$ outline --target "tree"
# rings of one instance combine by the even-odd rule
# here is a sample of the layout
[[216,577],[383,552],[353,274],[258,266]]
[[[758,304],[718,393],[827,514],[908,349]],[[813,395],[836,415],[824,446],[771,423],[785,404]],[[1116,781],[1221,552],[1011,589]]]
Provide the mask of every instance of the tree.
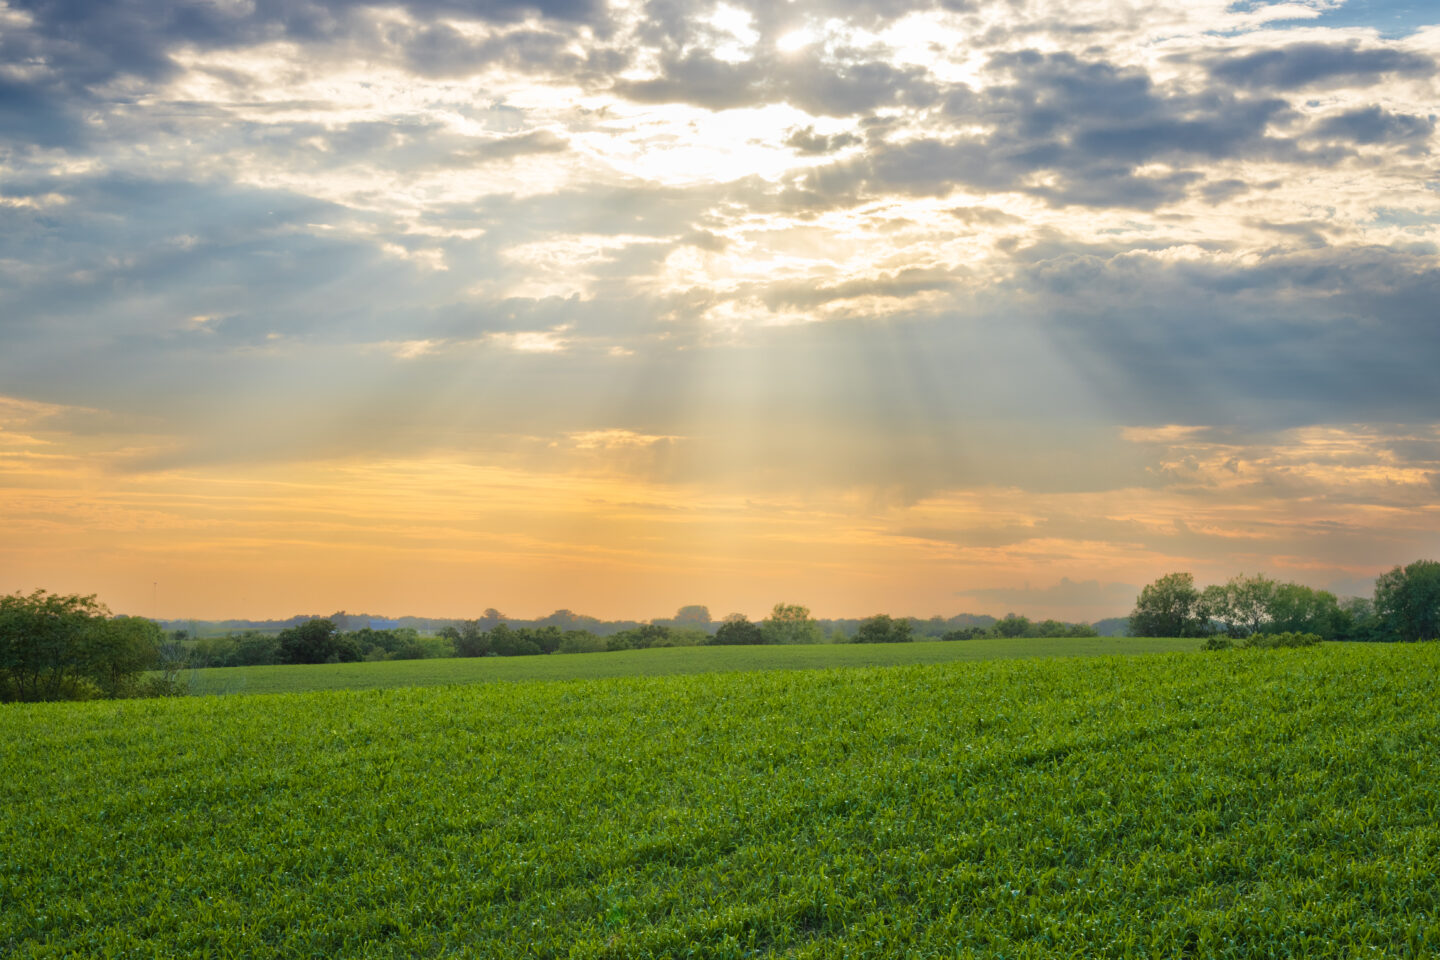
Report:
[[1278,585],[1276,581],[1259,574],[1249,578],[1241,574],[1231,579],[1225,586],[1225,594],[1227,601],[1227,621],[1231,628],[1228,632],[1233,636],[1246,636],[1260,631],[1272,618],[1271,609]]
[[1418,560],[1403,568],[1398,566],[1377,578],[1374,603],[1375,616],[1394,637],[1407,642],[1440,638],[1440,562],[1429,560]]
[[96,684],[104,697],[111,698],[134,695],[142,672],[156,664],[159,658],[159,649],[164,640],[163,632],[158,624],[146,618],[123,616],[93,624],[85,633],[82,653],[85,672]]
[[760,626],[751,622],[742,614],[732,614],[727,616],[708,643],[716,645],[758,645],[767,643],[766,635]]
[[0,700],[30,700],[85,699],[98,695],[117,697],[136,693],[142,672],[155,662],[164,634],[153,621],[130,617],[110,618],[108,609],[93,596],[61,595],[38,590],[28,595],[17,594],[0,597]]
[[809,609],[803,606],[778,603],[773,606],[771,616],[761,623],[762,629],[765,633],[767,642],[780,644],[821,643],[823,638],[818,622],[811,618]]
[[329,619],[313,618],[303,623],[281,631],[279,635],[279,659],[282,664],[316,664],[320,663],[356,661],[360,659],[360,652],[356,644],[343,641],[334,622]]
[[1032,631],[1031,621],[1026,617],[1017,615],[1009,612],[1005,617],[994,624],[992,629],[999,636],[1009,638],[1024,637]]
[[1281,583],[1276,586],[1269,606],[1269,621],[1264,627],[1265,632],[1315,634],[1325,639],[1334,639],[1340,630],[1341,614],[1338,598],[1332,593],[1295,583]]
[[862,621],[853,640],[856,643],[883,643],[910,642],[914,639],[911,635],[912,626],[907,618],[896,619],[884,614],[878,614]]
[[676,626],[685,627],[698,627],[704,629],[708,629],[712,622],[711,616],[707,606],[703,605],[686,605],[678,609],[673,621]]
[[1131,636],[1170,637],[1200,636],[1208,632],[1208,625],[1197,613],[1201,596],[1194,586],[1194,577],[1189,573],[1176,572],[1162,577],[1143,588],[1129,619],[1129,632]]

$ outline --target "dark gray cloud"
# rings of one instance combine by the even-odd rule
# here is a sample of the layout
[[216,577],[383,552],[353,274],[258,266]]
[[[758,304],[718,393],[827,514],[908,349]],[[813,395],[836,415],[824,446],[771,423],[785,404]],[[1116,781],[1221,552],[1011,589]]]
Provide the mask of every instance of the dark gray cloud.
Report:
[[1242,54],[1217,57],[1207,62],[1211,76],[1224,83],[1259,90],[1291,90],[1309,86],[1350,85],[1375,83],[1391,75],[1425,76],[1434,74],[1438,66],[1432,58],[1417,53],[1389,48],[1363,48],[1356,42],[1331,44],[1307,42]]
[[1343,139],[1366,145],[1388,143],[1410,144],[1419,149],[1435,132],[1435,118],[1393,113],[1378,106],[1370,106],[1349,111],[1329,117],[1319,124],[1316,133],[1321,136]]
[[720,60],[708,53],[697,51],[664,59],[659,77],[638,81],[620,80],[613,85],[614,93],[644,103],[685,103],[716,110],[772,103],[789,103],[817,116],[849,117],[896,105],[927,106],[938,96],[938,87],[923,68],[911,66],[899,67],[877,60],[762,55],[736,63]]
[[[859,190],[904,192],[919,195],[944,195],[957,186],[993,191],[1024,190],[1057,205],[1116,206],[1149,209],[1183,199],[1206,176],[1195,167],[1220,160],[1255,159],[1331,164],[1347,155],[1344,147],[1304,148],[1297,139],[1271,134],[1271,127],[1295,116],[1286,100],[1272,97],[1252,98],[1221,90],[1196,93],[1157,87],[1144,71],[1075,56],[1025,51],[994,56],[989,66],[1010,80],[976,91],[961,85],[950,90],[943,99],[942,113],[956,126],[986,126],[988,133],[874,142],[862,161],[849,161],[809,173],[802,187],[823,203],[826,194],[837,194],[844,203]],[[1158,161],[1179,168],[1163,173],[1140,173],[1139,168]],[[1206,192],[1211,199],[1235,191],[1229,185]],[[1058,175],[1053,183],[1035,179],[1044,172]]]
[[1331,248],[1277,254],[1252,267],[1197,260],[1172,263],[1136,253],[1106,257],[1071,253],[1023,261],[1014,282],[1044,310],[1042,322],[1077,364],[1090,368],[1117,410],[1146,411],[1146,422],[1232,423],[1274,430],[1320,422],[1425,422],[1440,419],[1440,396],[1431,389],[1433,358],[1440,355],[1440,334],[1433,322],[1433,303],[1440,294],[1440,273],[1431,254],[1414,254],[1383,248]]
[[795,128],[783,143],[804,155],[822,155],[835,152],[850,146],[859,145],[862,141],[860,137],[848,132],[843,132],[829,135],[817,134],[813,126],[809,126],[802,128]]

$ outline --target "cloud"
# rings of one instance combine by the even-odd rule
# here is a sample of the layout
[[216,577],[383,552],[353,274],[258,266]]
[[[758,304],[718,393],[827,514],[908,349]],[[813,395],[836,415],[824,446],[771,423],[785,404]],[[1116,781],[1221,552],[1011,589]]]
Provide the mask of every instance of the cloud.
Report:
[[1347,43],[1296,43],[1273,49],[1264,49],[1242,54],[1229,54],[1211,59],[1207,65],[1212,77],[1224,83],[1257,90],[1289,90],[1312,86],[1365,85],[1377,83],[1388,76],[1424,76],[1433,74],[1437,63],[1430,57],[1409,51],[1390,48],[1366,48],[1352,41]]
[[1348,111],[1326,118],[1316,131],[1319,136],[1346,139],[1359,144],[1402,143],[1419,145],[1431,137],[1435,129],[1435,118],[1393,113],[1376,105]]
[[802,128],[796,128],[784,142],[801,154],[814,156],[831,153],[862,143],[861,138],[850,133],[844,132],[829,135],[817,134],[813,125]]

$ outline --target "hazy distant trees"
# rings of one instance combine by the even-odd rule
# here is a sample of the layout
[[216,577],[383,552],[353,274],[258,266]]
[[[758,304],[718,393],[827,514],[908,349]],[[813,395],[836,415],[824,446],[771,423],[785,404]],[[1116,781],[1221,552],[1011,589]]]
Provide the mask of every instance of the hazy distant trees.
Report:
[[822,643],[823,635],[818,622],[811,617],[809,609],[801,605],[778,603],[773,606],[771,616],[762,622],[761,627],[767,643],[782,644]]
[[758,645],[767,643],[765,631],[742,614],[732,614],[727,616],[715,633],[707,642],[716,645]]
[[156,623],[142,618],[126,617],[112,618],[107,608],[91,596],[65,596],[38,590],[28,595],[17,594],[0,597],[0,700],[26,700],[85,699],[93,697],[119,697],[163,692],[159,687],[147,688],[142,674],[158,662],[164,635]]
[[884,614],[879,614],[863,620],[852,642],[859,643],[885,643],[908,642],[913,641],[911,622],[905,618],[894,618]]

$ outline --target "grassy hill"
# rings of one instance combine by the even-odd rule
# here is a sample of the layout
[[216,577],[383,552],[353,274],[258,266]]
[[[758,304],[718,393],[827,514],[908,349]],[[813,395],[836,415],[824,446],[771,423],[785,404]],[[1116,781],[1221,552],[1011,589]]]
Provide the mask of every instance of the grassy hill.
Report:
[[205,694],[298,692],[337,689],[364,689],[512,681],[561,680],[759,670],[908,665],[1028,657],[1085,656],[1127,653],[1155,653],[1198,649],[1199,639],[1101,638],[988,639],[955,642],[662,648],[604,653],[517,657],[459,658],[314,665],[210,668],[187,673],[191,693]]
[[138,701],[11,705],[0,710],[0,950],[5,956],[568,957],[1425,957],[1440,951],[1440,782],[1433,773],[1440,732],[1440,645],[1328,646],[1313,649],[924,664],[883,668],[729,673]]

